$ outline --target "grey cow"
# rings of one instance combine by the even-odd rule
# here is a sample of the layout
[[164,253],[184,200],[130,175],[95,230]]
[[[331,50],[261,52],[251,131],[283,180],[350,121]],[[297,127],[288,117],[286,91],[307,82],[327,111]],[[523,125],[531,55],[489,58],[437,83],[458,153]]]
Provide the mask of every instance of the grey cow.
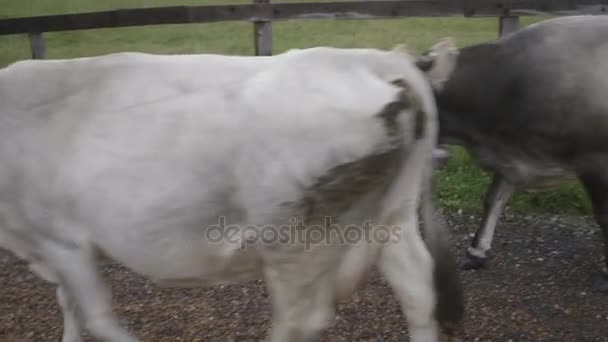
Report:
[[[608,255],[608,19],[602,16],[572,16],[547,20],[530,26],[496,41],[461,48],[454,72],[442,88],[436,91],[440,122],[440,143],[462,145],[470,152],[481,167],[495,173],[493,181],[486,194],[483,220],[461,265],[465,269],[481,268],[487,259],[497,221],[505,205],[516,188],[535,188],[548,186],[567,177],[579,177],[593,203],[596,219],[603,231],[605,243],[605,255]],[[600,276],[594,277],[592,287],[598,291],[608,291],[608,276],[605,270]],[[423,69],[429,65],[422,56],[417,64]]]

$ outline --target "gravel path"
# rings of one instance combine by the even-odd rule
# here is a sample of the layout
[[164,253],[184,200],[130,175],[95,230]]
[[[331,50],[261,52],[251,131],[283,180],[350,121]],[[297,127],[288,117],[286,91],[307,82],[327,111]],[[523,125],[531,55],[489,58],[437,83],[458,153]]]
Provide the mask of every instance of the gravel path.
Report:
[[[464,339],[468,341],[608,341],[608,294],[589,293],[588,282],[589,275],[599,269],[601,257],[601,237],[596,225],[589,218],[521,217],[505,216],[499,225],[494,245],[495,255],[488,270],[462,272],[466,293],[467,314]],[[117,311],[124,325],[144,341],[261,341],[269,328],[270,309],[267,292],[261,282],[255,281],[240,285],[192,289],[161,289],[119,266],[112,265],[104,268],[103,273],[111,283]],[[0,251],[0,341],[13,342],[59,341],[61,334],[61,318],[55,299],[53,287],[41,281],[11,255]],[[323,341],[406,341],[406,323],[389,287],[375,271],[365,287],[347,302],[339,306],[335,322],[323,336]],[[453,228],[453,248],[460,256],[478,222],[478,218],[450,215],[446,218]]]

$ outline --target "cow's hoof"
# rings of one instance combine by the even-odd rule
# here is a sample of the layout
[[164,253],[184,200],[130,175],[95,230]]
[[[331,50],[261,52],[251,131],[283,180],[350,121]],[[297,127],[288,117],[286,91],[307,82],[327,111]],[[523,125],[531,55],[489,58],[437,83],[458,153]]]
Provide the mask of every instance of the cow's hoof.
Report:
[[462,323],[452,322],[447,322],[443,321],[445,322],[441,322],[441,334],[444,341],[459,341],[459,337],[464,334],[464,328]]
[[486,264],[487,258],[482,258],[469,254],[471,253],[466,253],[466,254],[463,258],[460,263],[460,269],[463,270],[474,270],[484,268]]
[[600,273],[602,274],[597,274],[592,276],[591,279],[591,288],[593,292],[595,292],[608,293],[608,274],[606,273]]

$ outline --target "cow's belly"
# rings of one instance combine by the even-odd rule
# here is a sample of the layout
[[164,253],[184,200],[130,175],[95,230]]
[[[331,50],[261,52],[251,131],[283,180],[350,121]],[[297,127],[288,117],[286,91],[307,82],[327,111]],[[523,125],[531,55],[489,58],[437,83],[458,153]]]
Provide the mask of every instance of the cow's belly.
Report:
[[544,190],[556,186],[560,183],[574,178],[574,173],[567,168],[566,166],[556,162],[543,161],[530,158],[521,158],[504,151],[497,151],[482,149],[470,149],[474,158],[480,166],[484,170],[498,173],[513,185],[530,190]]
[[499,170],[511,183],[517,186],[525,188],[529,190],[545,190],[557,186],[558,184],[570,179],[574,178],[573,174],[565,169],[551,165],[547,165],[539,163],[524,162],[516,161],[514,170],[512,168]]
[[252,247],[241,248],[241,242],[236,240],[219,242],[215,240],[211,242],[206,237],[203,229],[181,228],[174,229],[168,228],[140,234],[122,234],[117,240],[110,237],[98,239],[92,242],[99,248],[101,253],[123,264],[134,271],[146,276],[161,286],[194,286],[223,284],[261,278],[262,263],[258,251]]

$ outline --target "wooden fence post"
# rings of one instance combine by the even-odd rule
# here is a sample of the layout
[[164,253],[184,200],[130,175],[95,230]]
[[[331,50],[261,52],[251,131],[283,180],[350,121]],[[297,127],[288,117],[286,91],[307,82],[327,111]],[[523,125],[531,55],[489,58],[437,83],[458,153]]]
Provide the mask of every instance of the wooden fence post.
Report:
[[[254,21],[254,36],[255,56],[268,56],[272,55],[272,27],[271,21],[266,20],[262,21]],[[253,4],[270,4],[270,0],[253,0]]]
[[520,25],[520,21],[518,16],[502,16],[500,17],[499,18],[499,36],[501,37],[510,33],[518,30]]
[[42,33],[30,33],[29,36],[30,45],[31,49],[31,53],[32,59],[43,59],[45,58],[46,50],[45,42]]

